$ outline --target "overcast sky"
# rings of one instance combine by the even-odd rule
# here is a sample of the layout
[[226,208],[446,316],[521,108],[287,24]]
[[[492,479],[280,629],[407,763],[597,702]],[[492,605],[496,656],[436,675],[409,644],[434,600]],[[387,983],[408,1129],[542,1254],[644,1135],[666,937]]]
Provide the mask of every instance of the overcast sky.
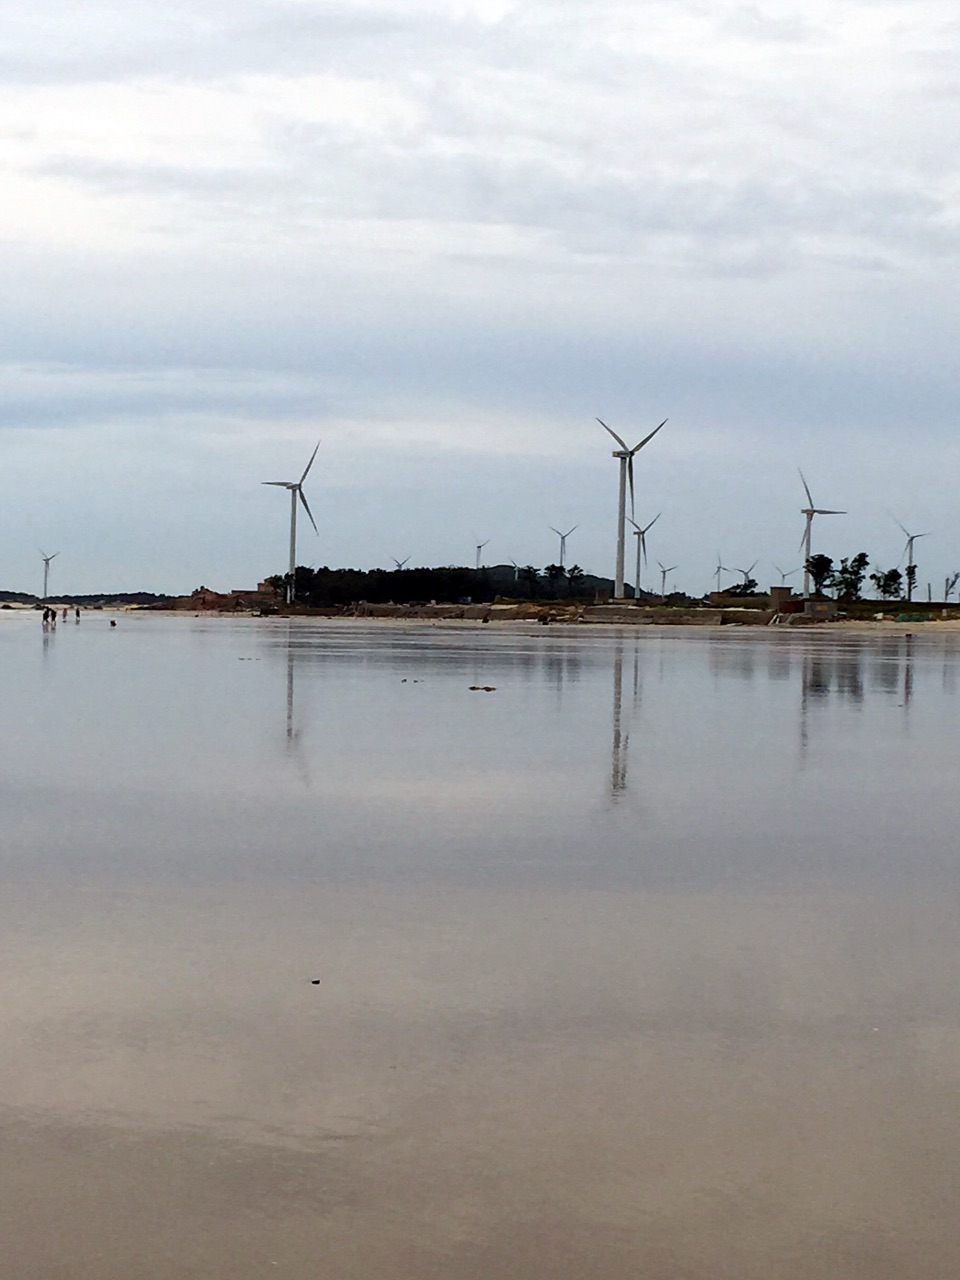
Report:
[[652,587],[662,559],[689,592],[707,590],[715,563],[756,568],[762,586],[801,563],[801,465],[818,504],[850,512],[816,521],[813,550],[897,565],[905,540],[894,520],[931,535],[916,544],[921,588],[960,566],[957,273],[960,256],[960,16],[946,0],[814,0],[745,4],[711,0],[431,0],[76,2],[7,0],[0,66],[2,396],[0,402],[0,588],[39,591],[42,548],[58,552],[50,585],[63,591],[233,589],[285,568],[289,502],[260,481],[298,478],[318,438],[323,439],[306,490],[321,536],[301,525],[300,563],[339,566],[472,563],[474,538],[489,539],[485,561],[546,564],[558,555],[550,525],[573,526],[566,560],[613,575],[617,466],[597,414],[634,443],[666,416],[669,424],[638,457],[638,518],[664,513],[649,539]]

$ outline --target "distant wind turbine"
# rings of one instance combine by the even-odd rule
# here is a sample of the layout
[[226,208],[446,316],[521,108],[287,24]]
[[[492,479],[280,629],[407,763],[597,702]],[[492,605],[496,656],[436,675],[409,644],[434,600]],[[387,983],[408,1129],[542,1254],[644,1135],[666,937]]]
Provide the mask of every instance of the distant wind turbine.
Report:
[[758,562],[756,559],[748,569],[736,568],[734,571],[742,574],[744,579],[744,586],[750,578],[750,575]]
[[50,562],[60,554],[59,552],[48,556],[41,548],[40,553],[44,563],[43,599],[46,600],[48,597],[48,588],[49,570]]
[[633,460],[635,456],[657,433],[666,423],[666,419],[631,449],[622,438],[598,417],[598,422],[621,447],[611,455],[620,461],[616,569],[614,589],[615,598],[622,598],[624,593],[625,540],[626,513],[626,492],[629,484],[631,516],[635,515],[634,469]]
[[948,575],[945,579],[944,600],[945,604],[949,599],[950,595],[956,586],[958,579],[960,579],[960,572],[955,572],[951,575]]
[[661,571],[661,597],[665,597],[665,584],[667,575],[675,570],[678,566],[676,565],[668,567],[663,566],[662,562],[657,561]]
[[641,555],[645,565],[647,561],[647,555],[645,538],[646,534],[659,518],[662,513],[658,513],[645,527],[641,527],[635,520],[630,519],[630,523],[634,526],[634,535],[637,539],[637,549],[635,583],[635,599],[639,597],[641,573]]
[[716,590],[718,594],[721,589],[721,573],[732,571],[727,567],[722,565],[721,560],[720,552],[718,551],[716,568],[712,576],[715,576],[717,581]]
[[918,533],[912,534],[894,517],[895,521],[904,533],[907,539],[901,561],[905,556],[907,563],[907,572],[906,576],[907,586],[907,601],[912,600],[912,593],[916,567],[913,559],[914,549],[914,543],[916,539],[928,535],[927,533]]
[[397,559],[392,557],[396,566],[397,571],[401,571],[409,561],[410,557],[409,555],[408,557],[402,560]]
[[810,506],[801,509],[801,513],[805,516],[805,528],[800,547],[804,552],[804,580],[803,595],[806,600],[810,595],[810,576],[808,566],[811,555],[811,537],[813,517],[817,514],[846,514],[846,512],[830,509],[820,509],[815,507],[809,487],[802,473],[798,468],[801,480]]
[[476,568],[478,571],[481,567],[481,553],[483,548],[489,543],[490,539],[476,542]]
[[786,585],[786,579],[799,571],[800,567],[794,569],[789,571],[784,571],[774,564],[775,570],[780,574],[781,580],[781,586]]
[[261,482],[266,485],[286,488],[291,494],[291,510],[289,560],[289,575],[286,593],[287,604],[293,604],[295,594],[296,544],[297,504],[298,496],[317,534],[318,530],[303,491],[302,486],[313,464],[320,442],[319,440],[299,481],[287,481]]
[[560,540],[559,557],[559,566],[563,569],[565,562],[566,539],[580,526],[574,526],[565,533],[550,525],[551,530],[557,534]]

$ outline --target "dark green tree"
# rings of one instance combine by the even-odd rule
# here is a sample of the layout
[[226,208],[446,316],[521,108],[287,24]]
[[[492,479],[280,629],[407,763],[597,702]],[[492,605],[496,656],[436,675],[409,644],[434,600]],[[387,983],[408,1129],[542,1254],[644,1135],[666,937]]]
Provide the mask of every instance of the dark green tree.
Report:
[[519,580],[524,583],[527,588],[530,599],[535,599],[539,596],[540,580],[539,571],[532,565],[527,565],[520,569]]
[[870,575],[870,580],[875,586],[880,597],[884,599],[898,598],[902,595],[903,585],[903,577],[899,569],[891,569],[886,571],[880,570]]
[[822,554],[818,554],[810,557],[806,562],[805,568],[813,582],[815,596],[822,596],[826,587],[831,586],[834,576],[834,571],[832,558]]
[[833,582],[838,600],[846,600],[851,601],[860,599],[863,582],[869,562],[867,553],[861,552],[851,558],[842,558],[839,569],[834,572]]
[[549,564],[544,568],[544,573],[550,586],[551,593],[555,598],[563,594],[566,583],[567,575],[564,566],[557,564]]

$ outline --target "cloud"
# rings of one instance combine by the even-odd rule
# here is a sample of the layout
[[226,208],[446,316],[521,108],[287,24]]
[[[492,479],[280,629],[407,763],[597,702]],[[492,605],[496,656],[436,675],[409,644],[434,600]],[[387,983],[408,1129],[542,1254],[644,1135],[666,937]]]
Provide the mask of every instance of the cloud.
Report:
[[[195,1],[164,6],[15,5],[2,57],[0,164],[8,196],[0,213],[1,322],[6,336],[0,438],[9,477],[0,533],[26,547],[55,509],[36,495],[53,491],[64,528],[83,520],[90,578],[106,563],[131,586],[249,580],[270,569],[271,516],[257,506],[259,478],[325,436],[316,505],[329,501],[323,560],[376,563],[389,526],[419,559],[460,559],[464,524],[495,524],[511,557],[538,560],[543,524],[582,522],[582,563],[609,569],[610,478],[593,432],[597,412],[630,432],[671,417],[643,471],[667,508],[657,529],[706,586],[716,542],[742,542],[744,564],[766,546],[773,560],[800,537],[782,511],[797,462],[816,463],[834,502],[873,514],[850,538],[878,541],[884,504],[936,514],[946,561],[956,528],[942,485],[958,393],[952,266],[958,253],[960,117],[953,88],[960,29],[946,3],[841,3],[724,5],[424,0],[406,5]],[[190,502],[205,467],[220,498],[222,538]],[[136,508],[152,512],[141,541],[110,539],[110,511],[134,522]]]

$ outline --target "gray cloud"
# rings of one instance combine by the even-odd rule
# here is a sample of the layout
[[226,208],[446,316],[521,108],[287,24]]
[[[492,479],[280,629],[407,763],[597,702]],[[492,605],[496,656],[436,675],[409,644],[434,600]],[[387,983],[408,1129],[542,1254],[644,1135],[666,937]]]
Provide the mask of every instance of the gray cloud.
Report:
[[581,521],[578,559],[609,570],[613,478],[596,412],[630,432],[669,414],[670,426],[644,460],[642,499],[664,507],[658,544],[692,590],[706,588],[717,543],[736,564],[764,554],[783,563],[799,538],[795,464],[852,516],[829,533],[831,550],[896,555],[887,506],[936,529],[923,553],[949,569],[957,527],[947,489],[958,387],[952,265],[957,252],[957,25],[946,5],[811,4],[800,14],[784,5],[530,3],[487,16],[437,1],[408,7],[198,2],[157,7],[15,6],[3,55],[9,107],[1,161],[11,191],[0,236],[6,366],[0,369],[0,544],[10,549],[9,575],[51,525],[90,587],[108,570],[131,586],[243,583],[273,568],[280,517],[257,486],[324,434],[313,505],[323,516],[315,562],[378,563],[394,552],[442,562],[465,557],[471,526],[490,527],[504,558],[544,561],[549,523]]

